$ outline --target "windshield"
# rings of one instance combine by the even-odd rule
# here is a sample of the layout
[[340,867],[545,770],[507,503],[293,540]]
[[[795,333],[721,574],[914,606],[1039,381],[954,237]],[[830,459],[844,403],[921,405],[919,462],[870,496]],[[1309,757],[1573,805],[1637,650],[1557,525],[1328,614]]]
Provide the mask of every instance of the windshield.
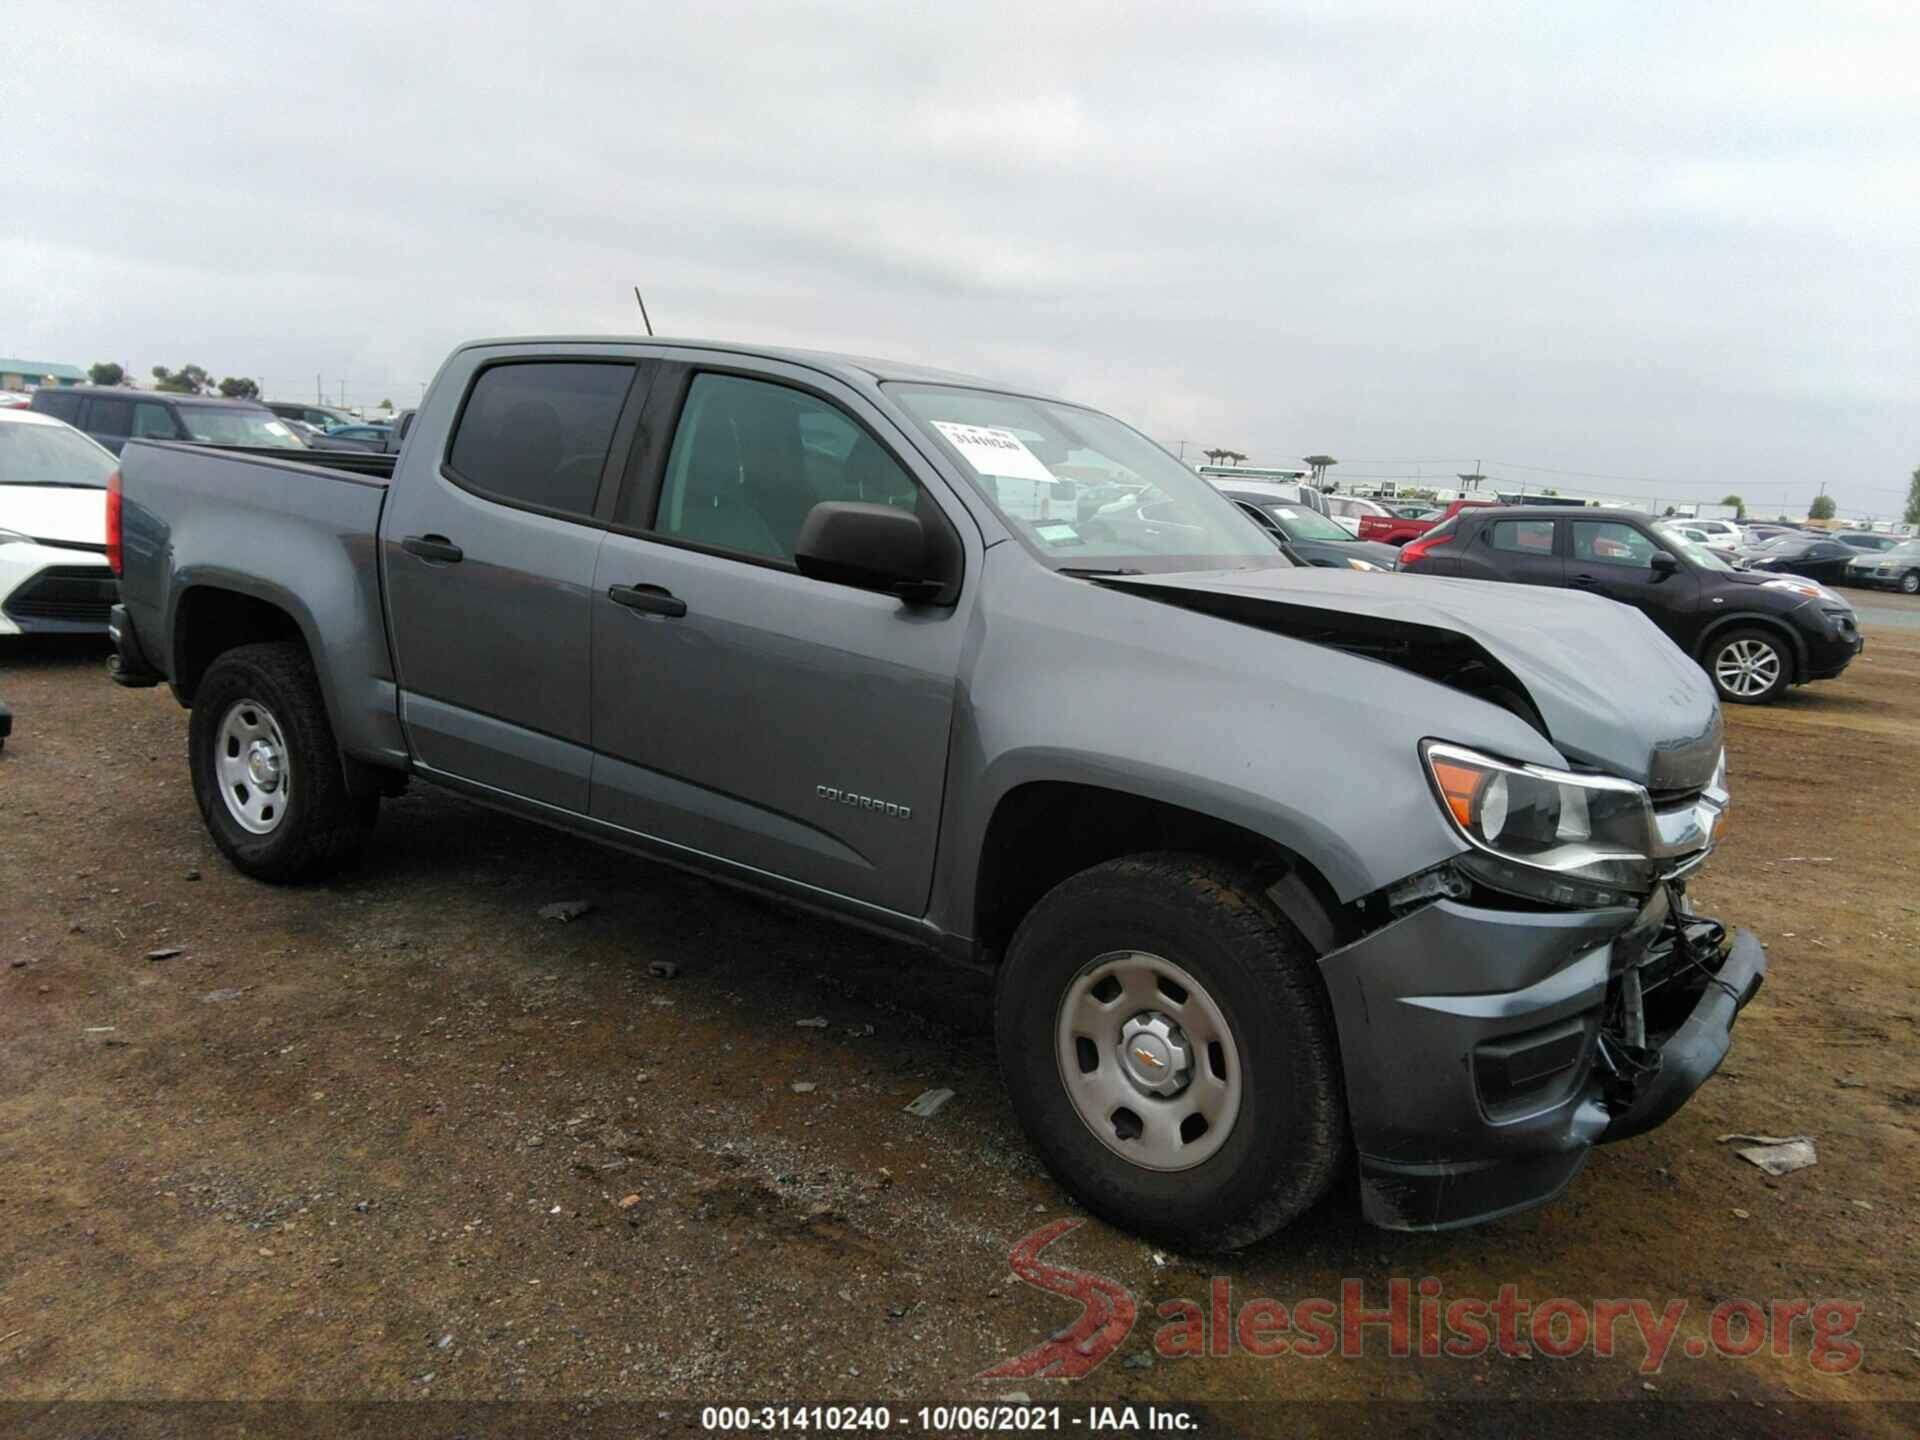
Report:
[[286,423],[266,410],[180,405],[178,413],[192,440],[213,445],[279,448],[306,448]]
[[0,421],[0,485],[69,486],[104,489],[116,463],[112,454],[80,433],[64,425]]
[[1881,560],[1899,559],[1908,560],[1920,558],[1920,542],[1908,541],[1891,547],[1873,558]]
[[1053,569],[1164,573],[1184,570],[1286,568],[1291,564],[1261,527],[1202,478],[1135,431],[1109,416],[1077,407],[987,391],[912,384],[891,384],[886,388],[1034,554]]
[[1806,537],[1796,534],[1787,534],[1774,537],[1761,543],[1757,549],[1783,553],[1796,551],[1807,546],[1811,543]]
[[1357,538],[1336,523],[1316,512],[1282,504],[1261,503],[1262,510],[1276,519],[1291,539],[1358,543]]

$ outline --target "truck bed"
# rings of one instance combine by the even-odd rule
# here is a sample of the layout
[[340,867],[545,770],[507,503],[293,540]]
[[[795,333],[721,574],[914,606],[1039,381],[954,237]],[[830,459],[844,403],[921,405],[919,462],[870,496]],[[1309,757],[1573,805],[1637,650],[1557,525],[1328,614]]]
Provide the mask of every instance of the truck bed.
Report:
[[383,483],[391,479],[399,454],[358,451],[332,451],[310,448],[303,451],[277,447],[222,446],[192,442],[175,442],[182,448],[210,451],[256,459],[295,463],[307,466],[314,466],[375,480]]
[[183,615],[199,604],[230,608],[249,597],[281,610],[298,624],[315,658],[338,740],[346,753],[390,760],[400,748],[379,575],[378,533],[395,456],[364,453],[253,449],[134,439],[122,452],[123,536],[122,601],[148,662],[175,685],[191,684],[195,657],[176,653]]

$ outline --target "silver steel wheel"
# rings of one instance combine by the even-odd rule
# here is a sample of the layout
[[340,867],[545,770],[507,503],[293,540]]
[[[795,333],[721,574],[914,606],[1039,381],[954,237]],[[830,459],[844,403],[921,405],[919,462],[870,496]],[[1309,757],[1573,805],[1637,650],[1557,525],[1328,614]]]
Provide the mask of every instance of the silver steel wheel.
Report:
[[1715,661],[1715,678],[1725,692],[1741,698],[1753,698],[1766,693],[1777,683],[1781,675],[1782,659],[1777,649],[1767,642],[1754,639],[1741,639],[1728,644],[1719,651]]
[[1197,1166],[1215,1154],[1231,1133],[1242,1105],[1242,1073],[1236,1045],[1222,1011],[1198,980],[1177,964],[1145,952],[1120,951],[1101,954],[1080,971],[1063,995],[1056,1022],[1056,1056],[1062,1083],[1080,1119],[1108,1148],[1142,1168],[1177,1172]]
[[255,835],[268,835],[285,819],[292,779],[288,747],[277,719],[268,708],[253,699],[243,699],[230,706],[221,719],[215,738],[215,776],[228,813],[242,828]]
[[1920,593],[1920,572],[1909,571],[1902,576],[1899,587],[1902,592],[1910,595]]

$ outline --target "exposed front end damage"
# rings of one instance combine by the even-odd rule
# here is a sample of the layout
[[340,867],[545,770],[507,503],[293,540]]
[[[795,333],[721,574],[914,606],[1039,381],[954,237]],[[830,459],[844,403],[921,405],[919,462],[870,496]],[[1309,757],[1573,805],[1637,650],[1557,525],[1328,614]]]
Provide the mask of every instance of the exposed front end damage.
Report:
[[1397,576],[1389,586],[1358,572],[1314,568],[1104,578],[1102,585],[1393,667],[1492,704],[1522,719],[1571,761],[1668,793],[1699,788],[1711,772],[1724,742],[1719,709],[1705,674],[1638,611],[1592,595],[1534,587],[1514,587],[1421,576]]
[[1717,1068],[1729,1047],[1733,1019],[1763,983],[1766,956],[1751,932],[1733,931],[1688,911],[1681,879],[1658,887],[1643,905],[1567,911],[1511,908],[1478,890],[1468,899],[1433,899],[1325,957],[1322,963],[1339,1031],[1366,1216],[1388,1229],[1440,1229],[1485,1220],[1551,1200],[1577,1174],[1593,1146],[1644,1132],[1672,1115]]

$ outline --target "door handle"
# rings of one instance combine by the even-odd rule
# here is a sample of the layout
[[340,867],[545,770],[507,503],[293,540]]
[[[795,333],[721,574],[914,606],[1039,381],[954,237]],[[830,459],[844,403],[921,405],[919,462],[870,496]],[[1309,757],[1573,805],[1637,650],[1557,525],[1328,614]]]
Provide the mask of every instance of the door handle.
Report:
[[1585,586],[1595,586],[1601,583],[1600,578],[1594,575],[1582,573],[1570,576],[1571,584]]
[[655,585],[642,585],[630,586],[614,585],[609,588],[608,597],[615,603],[638,611],[674,618],[684,617],[688,608],[686,602],[674,596],[663,587]]
[[425,560],[442,563],[457,563],[463,559],[463,549],[449,542],[445,536],[430,534],[423,536],[405,536],[401,543],[403,550]]

